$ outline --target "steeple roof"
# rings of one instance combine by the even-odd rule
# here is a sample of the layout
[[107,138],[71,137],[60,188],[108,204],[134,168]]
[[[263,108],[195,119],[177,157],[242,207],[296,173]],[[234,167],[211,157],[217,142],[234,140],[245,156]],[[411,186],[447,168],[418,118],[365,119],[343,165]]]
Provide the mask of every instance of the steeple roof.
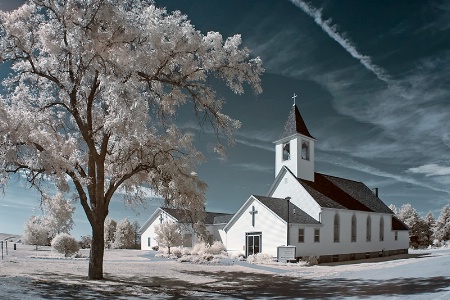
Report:
[[281,134],[279,139],[282,139],[296,134],[296,133],[315,139],[309,132],[303,119],[299,111],[297,106],[294,104],[292,109],[284,126],[284,128],[282,134]]

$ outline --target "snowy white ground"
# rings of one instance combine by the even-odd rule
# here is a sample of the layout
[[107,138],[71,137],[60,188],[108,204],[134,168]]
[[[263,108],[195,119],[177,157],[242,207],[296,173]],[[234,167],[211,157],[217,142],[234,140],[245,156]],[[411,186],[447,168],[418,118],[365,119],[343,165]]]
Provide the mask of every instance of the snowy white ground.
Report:
[[[0,262],[0,299],[156,299],[401,299],[450,299],[450,249],[438,250],[410,251],[409,255],[390,260],[365,260],[348,263],[308,267],[291,264],[254,265],[232,260],[224,260],[221,264],[205,265],[181,263],[171,260],[155,258],[152,252],[136,250],[105,250],[104,270],[106,279],[102,281],[88,281],[86,277],[88,268],[87,258],[73,259],[64,259],[58,254],[45,247],[35,251],[33,246],[18,244],[15,252],[9,243],[8,252]],[[87,251],[83,250],[83,255],[88,255]]]

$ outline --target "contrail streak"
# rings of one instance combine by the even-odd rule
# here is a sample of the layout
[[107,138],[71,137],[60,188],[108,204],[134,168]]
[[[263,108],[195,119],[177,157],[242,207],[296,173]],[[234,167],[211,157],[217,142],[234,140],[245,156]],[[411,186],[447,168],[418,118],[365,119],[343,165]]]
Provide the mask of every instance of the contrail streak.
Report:
[[323,20],[322,17],[321,10],[315,8],[301,0],[288,0],[293,4],[298,7],[309,16],[313,18],[316,24],[320,26],[322,30],[343,47],[350,55],[359,60],[362,65],[368,70],[374,74],[377,78],[385,82],[390,85],[391,81],[389,76],[385,70],[373,64],[370,57],[361,54],[357,50],[353,44],[349,39],[345,38],[338,33],[336,25],[331,25],[331,19]]

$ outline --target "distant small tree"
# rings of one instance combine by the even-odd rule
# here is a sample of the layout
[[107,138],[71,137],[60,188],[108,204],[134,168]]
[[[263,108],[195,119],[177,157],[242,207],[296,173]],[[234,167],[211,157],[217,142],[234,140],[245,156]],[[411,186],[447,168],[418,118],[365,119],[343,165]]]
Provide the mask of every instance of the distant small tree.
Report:
[[138,221],[134,221],[132,224],[134,235],[134,245],[136,249],[138,249],[140,248],[141,240],[140,242],[141,236],[141,235],[139,231],[140,227],[141,227]]
[[78,244],[79,244],[80,248],[85,249],[87,249],[91,247],[92,239],[93,238],[89,235],[85,235],[87,236],[81,236],[81,239]]
[[420,217],[416,210],[412,207],[412,205],[408,203],[401,206],[401,207],[398,211],[398,218],[402,221],[411,229],[415,224],[415,223],[419,222]]
[[72,218],[75,208],[72,202],[68,201],[64,198],[64,194],[58,192],[55,196],[50,196],[43,194],[42,201],[43,199],[44,218],[45,224],[49,231],[49,238],[50,240],[60,233],[69,233],[73,227],[74,223]]
[[114,241],[114,236],[116,231],[117,223],[116,221],[109,217],[107,217],[105,221],[104,232],[104,240],[105,248],[111,248]]
[[440,215],[437,220],[436,222],[435,231],[435,238],[441,241],[444,240],[449,240],[450,238],[450,209],[449,205],[445,205],[442,209]]
[[35,245],[37,250],[39,245],[42,246],[48,244],[48,230],[46,226],[42,217],[37,216],[33,216],[25,223],[24,231],[22,239],[25,244]]
[[135,236],[134,232],[133,227],[127,218],[125,218],[118,223],[116,229],[114,236],[114,241],[112,244],[112,248],[119,249],[128,249],[133,248],[134,244],[134,240]]
[[427,244],[430,245],[432,244],[434,237],[434,230],[436,222],[436,221],[431,211],[427,213],[427,214],[424,218],[424,222],[426,223],[427,229],[426,235],[427,239]]
[[168,248],[168,253],[170,256],[170,248],[174,246],[180,245],[182,241],[182,236],[180,232],[179,228],[177,224],[173,222],[164,222],[155,226],[156,240],[159,244]]
[[397,217],[409,227],[410,231],[410,246],[413,248],[423,248],[429,246],[429,233],[430,229],[425,219],[420,218],[418,212],[413,208],[411,204],[408,203],[401,206],[401,207],[397,212]]
[[78,252],[79,251],[79,247],[78,243],[74,237],[66,233],[60,233],[54,237],[52,241],[51,246],[60,253],[64,253],[65,257],[68,257]]

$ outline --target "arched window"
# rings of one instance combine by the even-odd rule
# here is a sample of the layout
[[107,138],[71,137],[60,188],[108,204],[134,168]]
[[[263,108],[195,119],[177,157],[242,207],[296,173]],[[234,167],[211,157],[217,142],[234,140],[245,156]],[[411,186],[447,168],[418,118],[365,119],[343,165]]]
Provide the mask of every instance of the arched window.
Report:
[[334,242],[339,242],[340,225],[339,214],[338,216],[337,212],[334,218]]
[[357,224],[356,215],[354,215],[352,216],[351,225],[351,242],[356,242],[356,232]]
[[381,217],[380,222],[380,235],[379,237],[380,241],[384,241],[384,221],[383,217]]
[[369,242],[371,241],[371,219],[370,214],[367,218],[366,231],[366,241]]

